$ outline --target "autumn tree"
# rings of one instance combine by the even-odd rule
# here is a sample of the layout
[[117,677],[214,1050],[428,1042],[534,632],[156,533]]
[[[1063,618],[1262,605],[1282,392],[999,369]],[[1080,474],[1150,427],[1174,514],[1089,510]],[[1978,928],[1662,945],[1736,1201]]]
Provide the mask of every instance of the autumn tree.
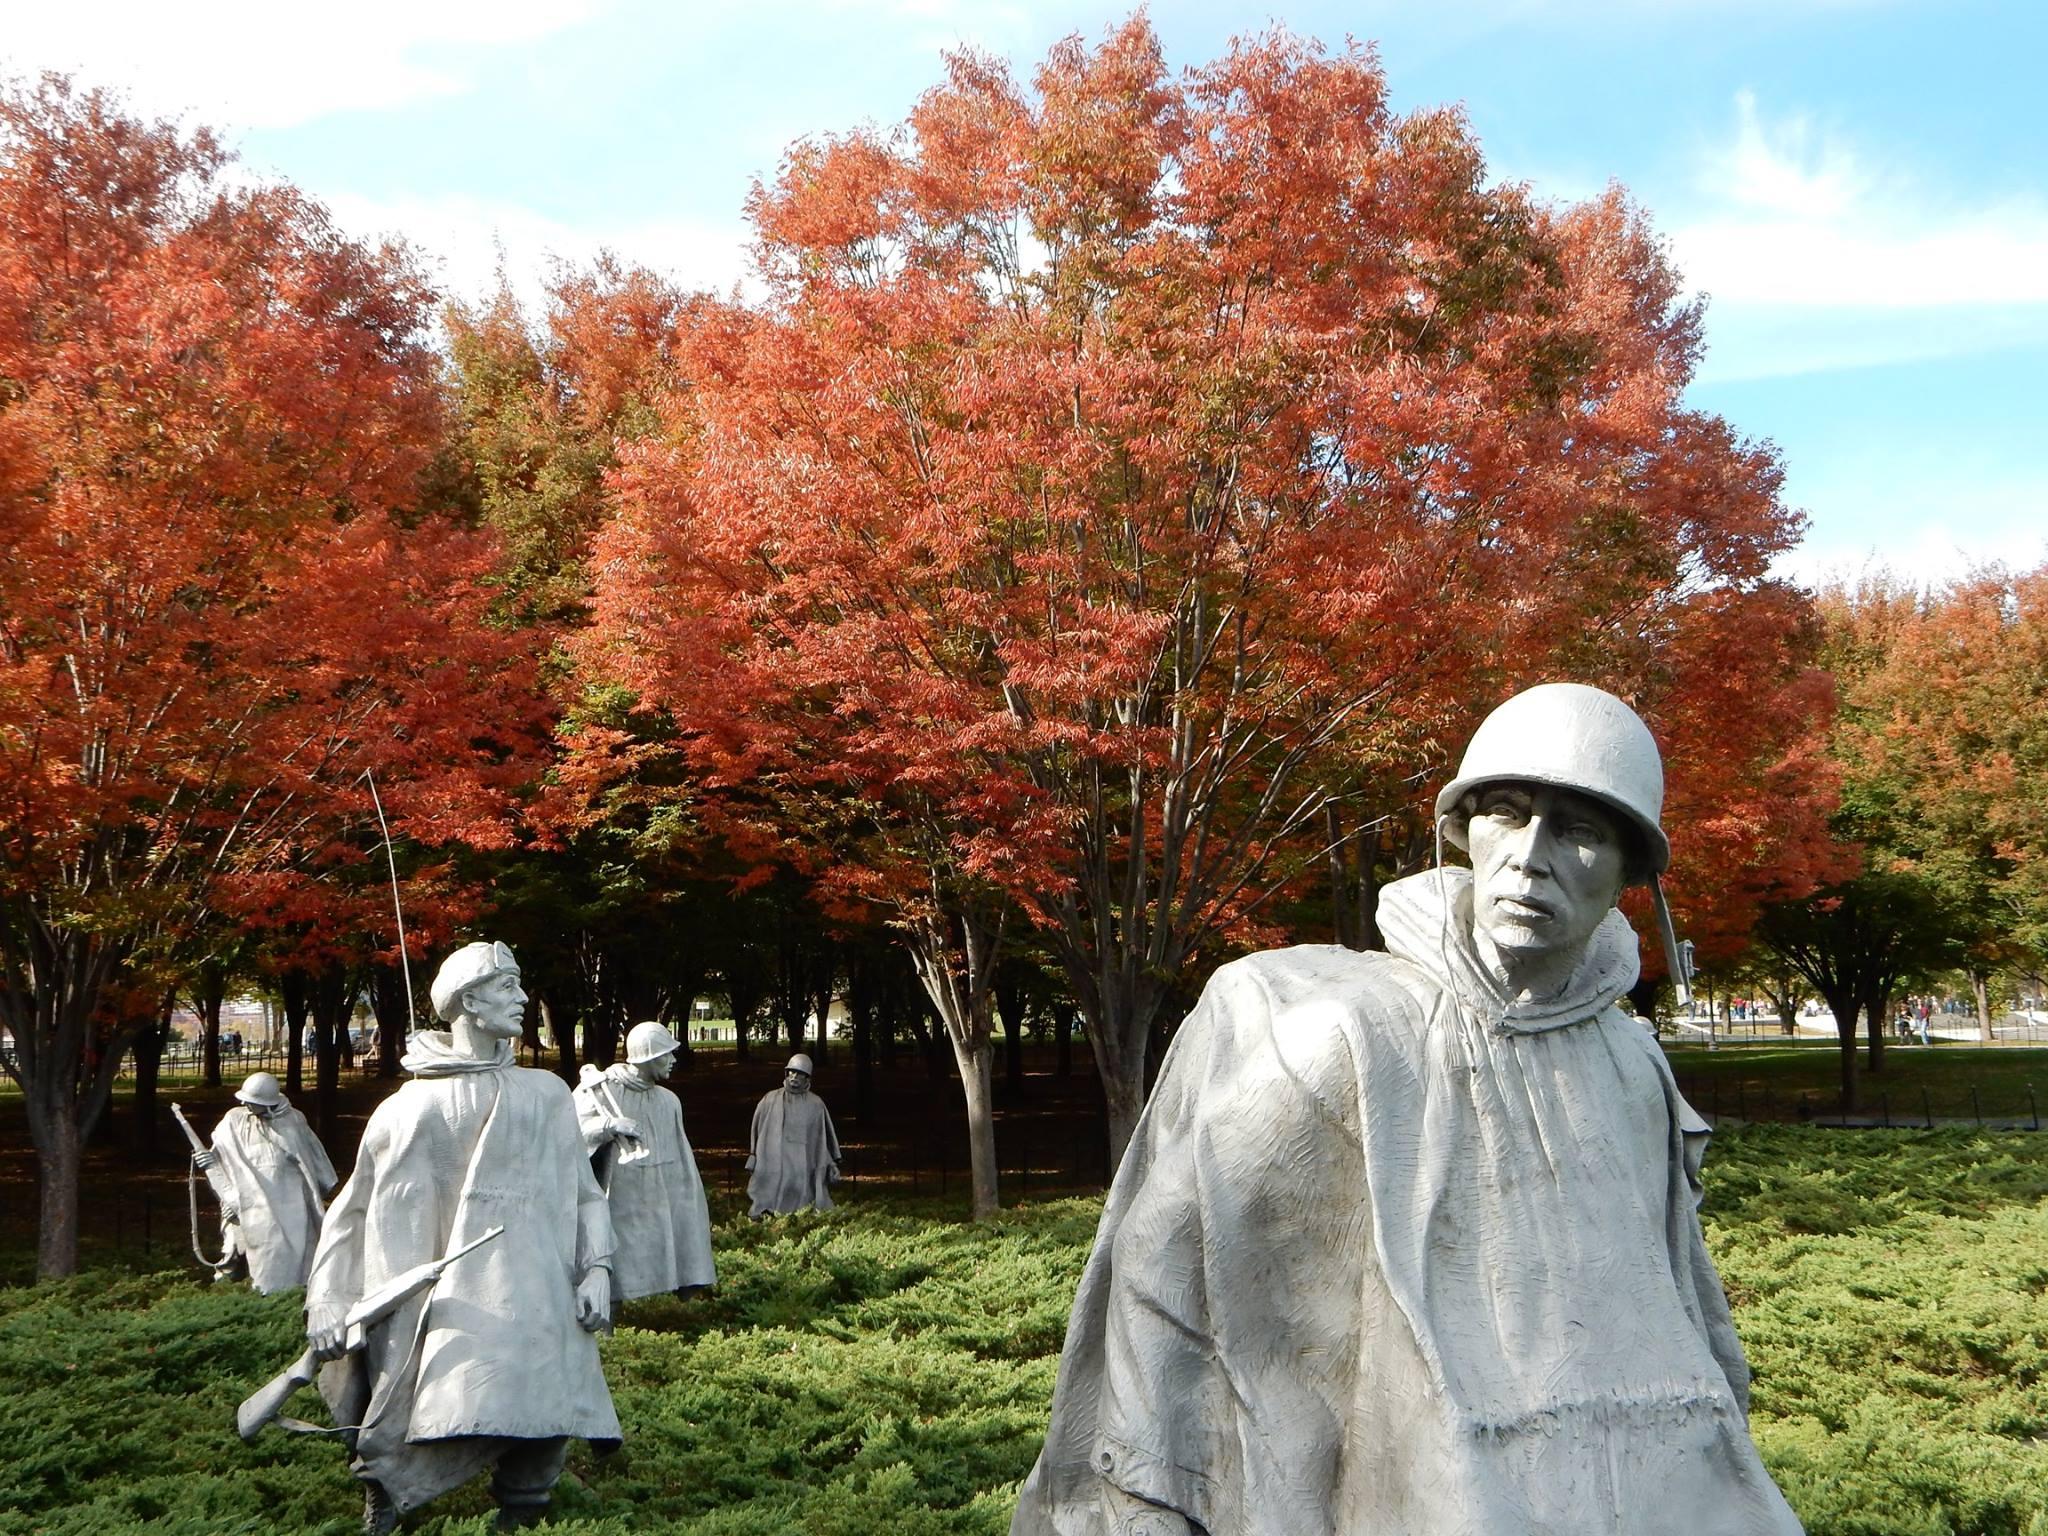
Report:
[[1488,179],[1477,144],[1456,112],[1394,113],[1374,57],[1263,35],[1178,78],[1138,19],[1095,47],[1061,43],[1025,90],[999,64],[963,54],[901,128],[799,144],[753,203],[764,297],[694,311],[660,433],[623,457],[617,520],[603,531],[588,664],[668,720],[738,835],[812,848],[827,893],[886,912],[906,936],[957,1055],[974,1139],[976,1213],[996,1203],[988,1104],[990,988],[1016,924],[1031,925],[1085,1014],[1119,1155],[1141,1109],[1147,1049],[1196,967],[1228,944],[1273,934],[1270,900],[1365,828],[1412,807],[1474,719],[1521,681],[1562,674],[1622,685],[1658,723],[1680,722],[1673,802],[1725,821],[1711,848],[1735,861],[1699,889],[1739,888],[1806,830],[1792,742],[1826,693],[1805,664],[1812,627],[1802,598],[1766,578],[1768,559],[1796,536],[1772,456],[1681,404],[1701,325],[1645,223],[1619,192],[1563,209]]
[[491,776],[515,748],[495,727],[505,658],[469,620],[484,607],[488,541],[406,514],[439,425],[428,292],[402,251],[353,243],[293,189],[229,182],[226,154],[210,135],[128,117],[115,102],[52,77],[0,97],[0,833],[0,1018],[13,1036],[7,1067],[24,1089],[40,1177],[39,1273],[59,1276],[75,1268],[79,1161],[132,1032],[160,1001],[161,969],[182,928],[213,908],[225,884],[286,865],[370,816],[363,770],[404,789],[390,798],[399,832],[427,842],[483,835],[506,793]]
[[2048,955],[2048,660],[2048,567],[2016,575],[1994,566],[1921,594],[1885,578],[1870,578],[1856,591],[1831,593],[1824,603],[1843,655],[1846,714],[1838,745],[1875,862],[1927,883],[1963,947],[1960,959],[1976,990],[1980,1030],[1988,1041],[1991,1025],[1986,983],[1992,971]]

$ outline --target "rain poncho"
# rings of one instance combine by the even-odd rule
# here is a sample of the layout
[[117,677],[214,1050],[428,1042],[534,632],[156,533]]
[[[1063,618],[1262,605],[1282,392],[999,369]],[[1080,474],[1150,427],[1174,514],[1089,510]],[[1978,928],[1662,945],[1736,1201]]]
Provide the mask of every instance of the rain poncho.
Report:
[[1223,966],[1174,1041],[1114,1184],[1074,1306],[1044,1451],[1020,1498],[1012,1536],[1094,1536],[1193,1528],[1223,1536],[1649,1536],[1792,1536],[1799,1524],[1763,1467],[1746,1428],[1748,1371],[1695,1213],[1705,1126],[1683,1101],[1651,1035],[1614,1004],[1637,977],[1634,933],[1610,912],[1563,996],[1542,1004],[1510,1004],[1471,950],[1470,874],[1443,869],[1388,886],[1379,910],[1391,955],[1303,945]]
[[239,1217],[223,1225],[228,1242],[245,1254],[253,1288],[265,1294],[304,1284],[321,1226],[323,1201],[336,1185],[336,1173],[304,1114],[288,1106],[269,1119],[242,1105],[230,1110],[216,1126],[210,1143],[219,1160],[216,1168],[233,1187]]
[[834,1207],[828,1189],[842,1154],[830,1116],[823,1102],[812,1091],[796,1092],[783,1088],[770,1091],[758,1103],[751,1126],[748,1191],[752,1215],[791,1213],[812,1205],[822,1210]]
[[485,1061],[458,1053],[446,1031],[416,1035],[402,1064],[416,1077],[376,1108],[365,1131],[354,1172],[328,1213],[307,1290],[308,1309],[351,1305],[385,1280],[501,1225],[503,1234],[455,1262],[431,1290],[405,1304],[371,1331],[364,1349],[324,1369],[320,1385],[338,1424],[358,1424],[356,1471],[380,1483],[403,1512],[467,1481],[518,1441],[578,1436],[608,1447],[621,1433],[601,1370],[596,1339],[577,1322],[575,1288],[590,1266],[610,1260],[613,1238],[605,1198],[591,1174],[569,1088],[551,1073],[516,1067],[509,1041]]
[[[680,1103],[675,1093],[648,1081],[630,1065],[618,1064],[601,1072],[587,1066],[574,1096],[585,1146],[596,1155],[602,1184],[607,1188],[614,1234],[613,1297],[615,1302],[688,1288],[713,1286],[715,1279],[708,1208],[704,1189],[684,1127]],[[616,1117],[637,1123],[639,1137],[613,1139],[609,1124]]]

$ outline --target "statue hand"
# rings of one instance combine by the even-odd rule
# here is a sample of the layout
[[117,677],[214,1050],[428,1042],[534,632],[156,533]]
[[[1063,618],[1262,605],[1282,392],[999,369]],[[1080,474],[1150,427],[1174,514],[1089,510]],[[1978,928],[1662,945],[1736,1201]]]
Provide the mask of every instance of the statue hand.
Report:
[[616,1137],[632,1140],[639,1140],[642,1136],[642,1131],[636,1120],[624,1117],[614,1117],[610,1126],[611,1133]]
[[589,1270],[578,1285],[576,1292],[577,1321],[587,1331],[597,1331],[606,1326],[611,1303],[611,1272],[600,1265]]
[[825,1175],[827,1184],[835,1184],[841,1180],[841,1172],[837,1164],[827,1164]]
[[209,1148],[197,1151],[192,1154],[193,1163],[201,1170],[209,1170],[218,1165],[219,1155],[217,1151]]
[[338,1357],[346,1352],[346,1333],[347,1307],[334,1305],[309,1308],[307,1319],[307,1338],[317,1360],[330,1360]]

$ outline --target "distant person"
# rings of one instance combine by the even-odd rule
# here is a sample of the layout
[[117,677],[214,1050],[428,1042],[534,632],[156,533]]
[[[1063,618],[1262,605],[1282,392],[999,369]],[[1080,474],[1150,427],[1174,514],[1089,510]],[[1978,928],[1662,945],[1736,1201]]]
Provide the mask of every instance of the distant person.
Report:
[[798,1053],[789,1057],[782,1086],[763,1096],[753,1116],[747,1169],[751,1171],[748,1187],[752,1215],[787,1214],[812,1206],[825,1211],[834,1207],[828,1188],[839,1179],[840,1146],[827,1107],[811,1090],[813,1063],[808,1054]]
[[1927,1000],[1923,998],[1917,1006],[1916,1015],[1919,1043],[1923,1046],[1932,1045],[1929,1030],[1931,1007]]
[[663,1293],[693,1293],[709,1289],[716,1282],[707,1199],[687,1136],[678,1095],[660,1085],[673,1069],[680,1042],[657,1021],[636,1024],[627,1037],[627,1061],[603,1070],[585,1065],[575,1096],[579,1125],[609,1202],[616,1244],[613,1267],[613,1303]]
[[195,1164],[206,1171],[219,1170],[233,1190],[233,1201],[222,1205],[223,1255],[216,1276],[223,1279],[238,1262],[245,1262],[253,1289],[264,1294],[304,1285],[311,1264],[326,1202],[338,1183],[334,1168],[305,1116],[290,1105],[273,1073],[252,1073],[235,1095],[237,1106],[221,1117],[206,1151],[193,1154]]

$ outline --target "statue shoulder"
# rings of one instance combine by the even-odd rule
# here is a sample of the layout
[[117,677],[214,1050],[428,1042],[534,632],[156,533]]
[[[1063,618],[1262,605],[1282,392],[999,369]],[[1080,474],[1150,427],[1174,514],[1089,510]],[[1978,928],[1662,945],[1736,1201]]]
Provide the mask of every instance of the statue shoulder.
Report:
[[1269,1036],[1285,1057],[1304,1069],[1322,1057],[1341,1058],[1349,1071],[1362,1059],[1365,1034],[1382,1041],[1419,1041],[1439,988],[1428,975],[1412,963],[1383,951],[1361,952],[1334,945],[1304,945],[1256,953],[1218,968],[1189,1023],[1221,1034]]

